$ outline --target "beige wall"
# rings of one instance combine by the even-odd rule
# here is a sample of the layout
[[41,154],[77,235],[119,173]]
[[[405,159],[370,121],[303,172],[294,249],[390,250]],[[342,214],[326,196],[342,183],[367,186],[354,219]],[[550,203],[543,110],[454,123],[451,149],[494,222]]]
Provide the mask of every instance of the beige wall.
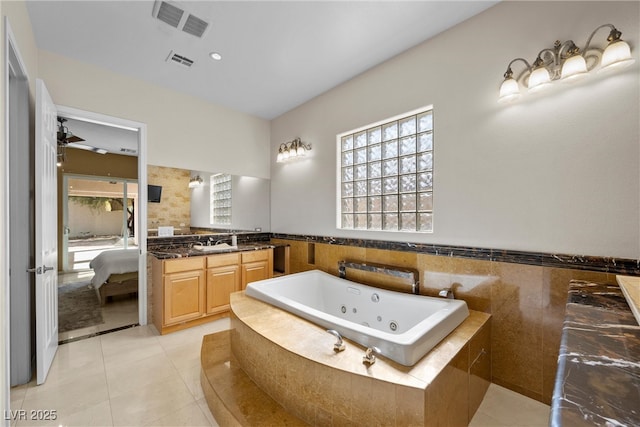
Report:
[[141,122],[147,124],[147,164],[194,170],[205,170],[268,178],[270,173],[269,153],[270,123],[266,120],[242,113],[167,89],[46,51],[39,51],[39,74],[46,83],[55,103],[61,105]]
[[190,171],[182,169],[148,165],[147,171],[148,185],[162,185],[161,203],[147,203],[147,219],[148,229],[156,229],[160,226],[171,226],[188,230],[191,222],[190,191],[188,187],[190,176]]
[[348,246],[314,243],[315,259],[313,265],[308,262],[310,243],[300,241],[272,239],[273,243],[286,243],[290,245],[291,273],[315,269],[319,269],[338,276],[337,264],[341,260],[384,264],[417,269],[420,273],[421,294],[434,296],[443,288],[452,286],[456,298],[466,301],[470,309],[492,314],[492,361],[491,366],[493,382],[530,397],[549,404],[552,396],[569,282],[574,279],[611,283],[615,283],[615,276],[610,274],[575,270],[486,261]]
[[[640,259],[640,160],[639,143],[640,68],[639,3],[603,1],[567,2],[523,2],[505,1],[273,120],[271,138],[272,232],[387,240]],[[336,135],[433,103],[434,107],[434,234],[348,231],[336,229]],[[531,63],[541,49],[552,46],[554,41],[572,39],[582,47],[592,31],[603,23],[615,24],[632,47],[636,63],[624,71],[605,77],[595,73],[576,85],[557,84],[541,96],[531,96],[514,105],[506,106],[497,103],[498,90],[508,63],[516,57],[525,57]],[[291,139],[293,134],[314,145],[307,160],[292,164],[274,163],[279,143]],[[606,43],[607,31],[602,28],[593,41],[602,48]],[[521,72],[521,64],[516,64],[513,71]]]

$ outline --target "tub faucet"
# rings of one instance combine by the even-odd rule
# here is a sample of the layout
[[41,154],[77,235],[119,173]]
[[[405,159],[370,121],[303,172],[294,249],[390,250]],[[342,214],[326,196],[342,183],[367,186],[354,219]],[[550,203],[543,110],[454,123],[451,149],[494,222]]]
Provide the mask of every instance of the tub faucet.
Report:
[[374,354],[380,354],[380,350],[377,347],[373,346],[367,348],[363,357],[363,361],[361,361],[365,364],[371,365],[375,363],[376,359],[376,355]]
[[328,329],[327,332],[333,335],[337,338],[337,342],[334,345],[333,349],[336,353],[345,350],[345,345],[342,338],[341,334],[337,331],[333,329]]
[[440,291],[438,295],[441,297],[449,299],[454,299],[454,295],[452,290],[449,288],[445,288]]

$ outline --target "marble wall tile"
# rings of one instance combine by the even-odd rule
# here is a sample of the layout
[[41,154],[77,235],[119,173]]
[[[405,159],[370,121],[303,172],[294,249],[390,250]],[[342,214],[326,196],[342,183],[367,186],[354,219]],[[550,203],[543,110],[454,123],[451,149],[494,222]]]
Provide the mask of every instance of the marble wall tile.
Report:
[[396,426],[415,426],[423,424],[425,419],[429,419],[425,417],[426,402],[424,390],[397,385],[395,387],[396,393],[395,397],[396,405],[395,412]]
[[450,287],[454,293],[455,298],[462,299],[467,302],[469,309],[489,313],[491,313],[491,289],[497,277],[492,274],[492,263],[487,261],[462,258],[452,258],[449,263],[450,273]]
[[480,405],[491,382],[491,322],[487,322],[483,328],[470,340],[469,345],[469,413],[468,417],[470,421]]
[[365,261],[366,259],[367,249],[350,246],[328,245],[330,244],[317,243],[315,246],[316,264],[317,268],[334,275],[338,275],[338,262],[345,260],[360,260]]
[[469,387],[468,371],[469,363],[469,346],[467,344],[458,354],[442,371],[430,385],[427,389],[427,401],[426,408],[427,418],[429,425],[438,426],[467,426],[470,421],[468,417]]
[[307,251],[308,247],[307,242],[294,240],[289,240],[273,239],[270,241],[274,244],[290,244],[290,267],[291,273],[296,273],[310,270],[316,267],[307,263],[308,255]]
[[492,372],[493,380],[528,391],[527,395],[533,396],[540,401],[542,394],[542,288],[543,268],[538,266],[528,266],[504,263],[492,263],[492,275],[497,277],[491,291],[492,321]]

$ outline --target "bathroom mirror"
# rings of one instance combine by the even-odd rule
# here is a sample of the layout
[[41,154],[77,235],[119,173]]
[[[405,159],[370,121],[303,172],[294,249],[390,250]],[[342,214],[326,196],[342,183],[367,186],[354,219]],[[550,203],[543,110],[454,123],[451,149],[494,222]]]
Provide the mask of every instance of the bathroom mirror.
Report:
[[270,231],[270,180],[261,178],[197,171],[191,171],[192,188],[190,188],[191,196],[191,227],[206,228],[215,228],[248,231],[259,231],[266,232]]
[[[221,180],[223,176],[215,172],[189,170],[167,167],[148,165],[148,184],[162,186],[162,198],[160,203],[148,203],[148,229],[150,237],[156,235],[158,227],[172,226],[176,235],[189,234],[205,231],[200,229],[215,229],[253,232],[257,231],[270,232],[270,180],[248,176],[228,175]],[[226,199],[217,201],[218,206],[225,207],[217,212],[222,221],[212,223],[212,206],[211,183],[217,180],[218,190]],[[229,214],[226,219],[219,214]],[[230,192],[226,191],[230,186]]]

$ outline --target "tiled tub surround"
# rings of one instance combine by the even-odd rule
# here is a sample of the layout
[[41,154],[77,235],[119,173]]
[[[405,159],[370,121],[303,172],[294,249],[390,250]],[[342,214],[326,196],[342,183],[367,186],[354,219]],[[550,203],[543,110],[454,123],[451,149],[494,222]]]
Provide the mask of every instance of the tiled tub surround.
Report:
[[640,425],[640,329],[618,285],[601,284],[584,281],[571,281],[562,338],[551,416],[551,426]]
[[338,276],[338,262],[342,260],[377,263],[416,269],[420,272],[420,294],[435,296],[442,288],[452,287],[455,297],[466,301],[469,309],[492,314],[492,382],[550,405],[553,391],[569,282],[573,279],[615,284],[615,273],[638,274],[637,261],[587,257],[577,257],[472,248],[449,247],[392,242],[285,235],[273,235],[287,238],[272,238],[272,244],[290,244],[291,273],[319,269]]
[[[256,384],[290,413],[312,425],[352,424],[357,425],[467,425],[480,404],[490,383],[490,315],[473,310],[465,321],[414,366],[406,367],[381,357],[371,367],[361,363],[365,348],[346,339],[346,350],[338,353],[333,352],[334,337],[321,328],[294,315],[247,296],[243,292],[232,294],[231,341],[232,364],[237,363]],[[208,400],[210,408],[218,420],[219,403]],[[215,383],[210,379],[203,387]]]

